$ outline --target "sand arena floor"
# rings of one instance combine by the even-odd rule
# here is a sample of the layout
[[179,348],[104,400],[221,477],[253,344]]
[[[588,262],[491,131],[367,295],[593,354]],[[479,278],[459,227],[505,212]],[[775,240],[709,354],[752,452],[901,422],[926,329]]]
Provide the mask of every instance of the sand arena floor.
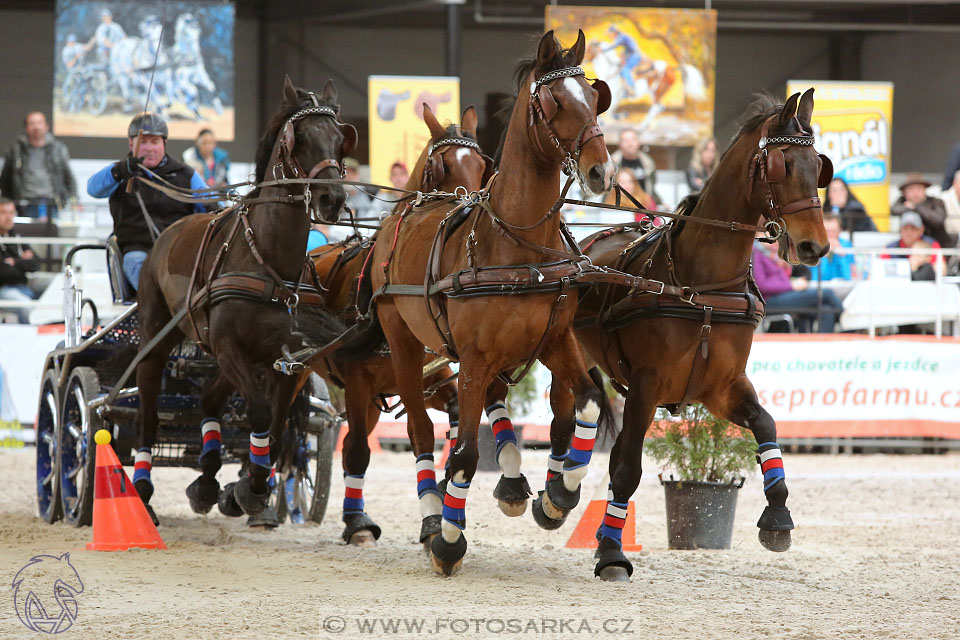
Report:
[[[605,584],[593,578],[593,552],[563,548],[589,497],[601,497],[607,456],[596,455],[577,511],[559,532],[540,531],[529,514],[511,520],[501,515],[491,494],[499,474],[478,472],[467,503],[469,547],[462,572],[451,580],[435,577],[417,539],[419,524],[412,454],[387,452],[373,456],[365,488],[367,510],[385,530],[376,549],[349,548],[340,541],[339,501],[343,494],[342,478],[335,477],[330,507],[323,525],[287,526],[268,532],[249,530],[242,519],[193,515],[182,492],[195,475],[188,469],[154,469],[155,504],[169,551],[89,552],[84,549],[92,530],[44,524],[35,515],[34,449],[0,450],[4,489],[0,496],[0,638],[37,638],[16,617],[10,585],[15,573],[35,555],[69,553],[84,586],[74,626],[58,637],[171,639],[228,638],[482,637],[736,639],[960,639],[960,456],[839,456],[785,455],[791,509],[796,525],[793,548],[785,554],[768,553],[757,541],[755,524],[764,506],[759,476],[749,478],[740,495],[731,551],[667,551],[663,493],[651,463],[637,493],[637,538],[645,550],[632,554],[635,570],[631,584]],[[522,466],[534,486],[541,486],[547,454],[527,451]],[[235,477],[236,467],[221,470],[221,483]]]

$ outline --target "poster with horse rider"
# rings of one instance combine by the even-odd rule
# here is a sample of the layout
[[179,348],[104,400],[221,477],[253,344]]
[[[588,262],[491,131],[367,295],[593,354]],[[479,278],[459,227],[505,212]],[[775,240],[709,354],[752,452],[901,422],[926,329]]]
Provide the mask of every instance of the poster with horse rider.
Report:
[[149,92],[149,109],[161,113],[169,124],[171,139],[194,139],[199,128],[211,128],[222,141],[234,138],[234,66],[233,43],[235,13],[233,3],[190,0],[136,1],[58,0],[55,31],[55,65],[53,99],[54,133],[59,136],[90,136],[115,137],[126,128],[132,114],[143,110]]
[[715,10],[661,9],[645,9],[614,7],[587,7],[548,5],[546,9],[546,30],[554,29],[558,38],[565,42],[576,39],[578,29],[582,29],[587,39],[587,51],[582,65],[588,76],[605,79],[611,90],[611,106],[598,120],[606,133],[614,140],[622,128],[635,128],[643,144],[669,146],[691,146],[713,134],[717,16]]

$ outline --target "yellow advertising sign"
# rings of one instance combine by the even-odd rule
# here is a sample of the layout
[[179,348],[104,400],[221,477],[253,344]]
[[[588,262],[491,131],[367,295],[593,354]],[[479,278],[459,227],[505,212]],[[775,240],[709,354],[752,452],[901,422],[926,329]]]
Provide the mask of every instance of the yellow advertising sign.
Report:
[[410,171],[430,139],[430,134],[423,120],[422,104],[427,103],[442,124],[447,121],[459,123],[460,113],[459,78],[452,77],[398,76],[370,76],[368,80],[370,159],[371,182],[391,186],[391,167],[397,163],[402,164],[406,171]]
[[545,20],[547,30],[553,29],[564,46],[573,46],[580,28],[584,32],[587,46],[583,66],[588,76],[603,79],[611,89],[611,107],[598,119],[610,141],[624,128],[634,128],[644,144],[671,146],[691,146],[713,134],[717,13],[713,10],[632,8],[628,7],[593,7],[562,5],[547,5]]
[[811,81],[790,80],[787,84],[787,95],[804,91],[811,86],[815,88],[815,107],[811,125],[815,136],[816,149],[830,158],[833,163],[835,176],[847,182],[851,192],[862,203],[881,231],[889,230],[889,185],[893,84],[886,82]]

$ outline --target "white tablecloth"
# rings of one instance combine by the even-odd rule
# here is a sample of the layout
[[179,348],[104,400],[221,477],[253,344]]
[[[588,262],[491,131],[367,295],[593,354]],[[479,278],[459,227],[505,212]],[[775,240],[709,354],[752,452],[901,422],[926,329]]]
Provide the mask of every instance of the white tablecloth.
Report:
[[940,284],[939,291],[936,283],[927,281],[919,282],[890,279],[886,280],[864,281],[856,284],[843,301],[844,310],[840,320],[843,330],[869,329],[871,313],[874,327],[885,327],[936,322],[938,304],[943,321],[960,321],[960,288],[953,284]]

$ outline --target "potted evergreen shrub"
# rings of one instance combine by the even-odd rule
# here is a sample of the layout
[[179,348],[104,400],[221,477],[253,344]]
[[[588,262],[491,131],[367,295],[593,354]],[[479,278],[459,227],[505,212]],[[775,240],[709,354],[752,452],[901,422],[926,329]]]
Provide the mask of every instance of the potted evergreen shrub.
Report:
[[[731,545],[737,494],[744,481],[744,474],[754,470],[756,443],[751,431],[714,416],[700,404],[689,406],[683,416],[672,418],[664,412],[658,415],[644,449],[663,469],[659,477],[665,490],[669,549],[729,549]],[[668,470],[673,472],[667,481],[662,475]]]

